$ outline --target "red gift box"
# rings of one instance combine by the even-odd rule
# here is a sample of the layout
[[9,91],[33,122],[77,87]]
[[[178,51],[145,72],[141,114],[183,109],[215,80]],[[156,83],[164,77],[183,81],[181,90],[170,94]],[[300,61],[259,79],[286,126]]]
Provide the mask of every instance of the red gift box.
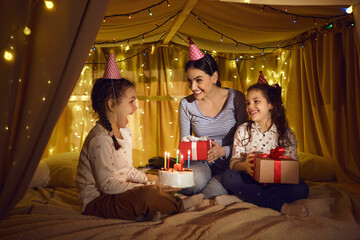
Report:
[[184,142],[180,142],[179,145],[179,149],[180,155],[183,155],[185,161],[186,160],[188,159],[188,152],[190,149],[190,160],[206,160],[208,151],[211,148],[213,140],[208,140],[204,141],[200,141]]
[[299,161],[282,155],[284,152],[284,147],[278,147],[271,150],[270,154],[264,154],[258,155],[254,157],[254,165],[255,165],[253,178],[257,181],[261,183],[282,183],[299,184],[299,167],[300,169]]

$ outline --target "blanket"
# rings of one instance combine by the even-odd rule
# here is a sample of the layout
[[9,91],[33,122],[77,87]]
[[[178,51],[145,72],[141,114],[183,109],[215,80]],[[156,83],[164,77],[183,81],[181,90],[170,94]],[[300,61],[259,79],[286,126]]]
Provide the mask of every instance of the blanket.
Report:
[[181,213],[162,217],[159,221],[149,222],[135,222],[126,220],[108,219],[81,215],[81,204],[77,197],[77,192],[75,188],[50,187],[33,189],[29,189],[24,198],[11,212],[7,219],[0,221],[0,239],[147,239],[232,239],[318,239],[360,239],[360,195],[352,194],[345,190],[337,184],[331,183],[317,183],[309,182],[310,192],[308,201],[309,216],[303,218],[285,215],[271,209],[259,207],[243,201],[224,201],[205,199],[197,207]]

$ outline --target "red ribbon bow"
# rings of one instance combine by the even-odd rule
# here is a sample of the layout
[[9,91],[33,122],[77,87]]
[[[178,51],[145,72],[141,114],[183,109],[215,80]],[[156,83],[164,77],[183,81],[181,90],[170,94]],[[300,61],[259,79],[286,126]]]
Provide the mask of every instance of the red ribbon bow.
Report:
[[273,159],[292,159],[289,157],[283,156],[284,152],[285,152],[285,148],[283,147],[275,147],[277,148],[273,149],[270,150],[270,154],[261,154],[254,157],[267,157]]

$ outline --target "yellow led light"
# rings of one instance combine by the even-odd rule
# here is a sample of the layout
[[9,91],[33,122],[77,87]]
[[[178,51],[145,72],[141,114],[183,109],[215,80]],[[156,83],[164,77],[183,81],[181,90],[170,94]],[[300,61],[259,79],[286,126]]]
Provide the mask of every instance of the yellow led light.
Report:
[[53,9],[54,5],[52,1],[51,1],[45,0],[47,1],[44,1],[46,8],[51,9]]
[[29,29],[27,26],[25,26],[23,31],[25,35],[30,35],[31,33],[30,27]]
[[9,51],[5,50],[4,53],[4,58],[6,61],[10,61],[13,60],[13,56],[14,58],[13,54]]

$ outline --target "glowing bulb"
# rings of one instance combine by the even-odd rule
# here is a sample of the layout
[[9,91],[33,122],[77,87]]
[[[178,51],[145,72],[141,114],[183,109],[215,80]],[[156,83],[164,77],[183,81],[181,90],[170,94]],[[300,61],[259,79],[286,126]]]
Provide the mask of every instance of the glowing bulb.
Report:
[[53,9],[54,5],[52,1],[47,0],[45,1],[44,1],[46,8],[51,9]]
[[25,35],[30,35],[31,33],[30,27],[29,29],[26,25],[23,31]]
[[155,45],[152,45],[151,50],[151,55],[153,55],[155,50]]
[[351,6],[346,9],[346,13],[351,14],[353,11],[353,7]]
[[12,53],[6,50],[4,52],[4,58],[6,61],[10,61],[13,60],[13,56],[14,57]]

